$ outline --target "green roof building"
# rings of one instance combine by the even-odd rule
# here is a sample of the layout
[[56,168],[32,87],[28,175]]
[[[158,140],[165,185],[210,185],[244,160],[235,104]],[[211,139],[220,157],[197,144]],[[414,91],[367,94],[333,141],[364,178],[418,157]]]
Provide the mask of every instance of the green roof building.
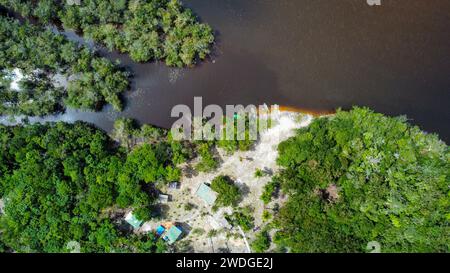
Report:
[[204,183],[202,183],[199,187],[196,192],[196,196],[197,196],[207,203],[207,204],[212,206],[216,200],[217,198],[217,193],[212,190],[209,186]]
[[133,212],[129,212],[125,218],[125,221],[130,224],[133,228],[137,229],[141,226],[142,222],[142,221],[137,219],[132,213]]
[[174,225],[168,230],[164,238],[169,244],[173,244],[174,243],[178,240],[182,233],[182,230],[176,226]]

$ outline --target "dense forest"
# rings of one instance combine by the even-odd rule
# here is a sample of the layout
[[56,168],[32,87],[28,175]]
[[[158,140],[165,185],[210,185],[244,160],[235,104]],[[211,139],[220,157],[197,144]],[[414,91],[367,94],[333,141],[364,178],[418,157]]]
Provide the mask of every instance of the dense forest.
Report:
[[[0,17],[0,78],[0,115],[20,115],[38,116],[55,113],[62,110],[67,106],[75,108],[97,110],[106,102],[112,104],[116,110],[122,110],[120,95],[129,87],[128,73],[119,69],[117,65],[104,58],[98,56],[86,47],[78,45],[68,40],[63,36],[46,29],[5,17]],[[18,79],[18,89],[11,88],[11,82],[15,80],[17,71],[22,74],[24,78]],[[58,76],[67,80],[66,84],[58,86],[55,79]]]
[[[155,196],[152,186],[178,178],[179,172],[172,162],[173,144],[165,137],[157,143],[140,145],[127,152],[125,148],[118,147],[104,132],[84,123],[69,124],[61,123],[53,123],[8,127],[0,125],[0,194],[5,202],[5,214],[0,217],[1,246],[5,249],[12,249],[19,252],[68,252],[67,244],[72,241],[80,242],[82,252],[160,252],[165,251],[164,243],[153,240],[151,234],[141,237],[130,232],[120,224],[123,217],[122,208],[132,208],[139,219],[146,220],[155,215],[153,208]],[[146,132],[154,131],[147,127]]]
[[365,252],[369,242],[374,241],[380,243],[382,252],[450,252],[450,194],[449,187],[450,153],[447,145],[439,140],[437,136],[424,133],[419,128],[409,125],[404,118],[390,118],[366,109],[356,108],[348,112],[340,111],[333,117],[316,119],[309,127],[299,130],[296,136],[280,144],[278,163],[284,168],[276,180],[280,183],[282,191],[289,195],[288,201],[281,209],[275,221],[278,232],[274,239],[277,243],[293,252]]
[[197,60],[202,60],[206,58],[214,41],[213,31],[208,25],[199,23],[196,17],[190,9],[184,8],[178,0],[81,0],[79,6],[72,1],[44,0],[0,0],[0,5],[15,11],[26,17],[34,17],[45,23],[62,23],[64,27],[82,32],[84,36],[102,44],[111,50],[115,49],[121,52],[128,53],[133,60],[139,62],[146,62],[150,60],[163,60],[167,65],[180,67],[194,65]]

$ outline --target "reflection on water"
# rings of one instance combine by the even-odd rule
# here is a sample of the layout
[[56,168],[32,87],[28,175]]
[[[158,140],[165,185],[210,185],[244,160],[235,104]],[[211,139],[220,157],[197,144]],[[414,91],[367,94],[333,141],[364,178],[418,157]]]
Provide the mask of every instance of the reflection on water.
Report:
[[431,132],[438,132],[447,143],[450,138],[449,118],[450,78],[450,0],[383,0],[381,7],[371,7],[363,0],[281,0],[273,1],[251,0],[184,0],[185,5],[190,7],[217,31],[217,44],[214,53],[209,60],[192,69],[172,69],[161,63],[135,64],[125,55],[100,51],[109,58],[118,59],[133,72],[132,90],[126,94],[127,107],[123,113],[114,113],[108,106],[102,113],[88,113],[69,110],[66,114],[51,118],[71,121],[80,119],[95,123],[103,129],[110,130],[114,120],[118,115],[135,118],[141,122],[166,127],[171,125],[170,111],[176,104],[186,104],[193,107],[193,96],[202,96],[204,104],[278,104],[311,111],[328,112],[338,107],[348,108],[354,105],[368,106],[377,111],[393,115],[406,114],[412,122]]

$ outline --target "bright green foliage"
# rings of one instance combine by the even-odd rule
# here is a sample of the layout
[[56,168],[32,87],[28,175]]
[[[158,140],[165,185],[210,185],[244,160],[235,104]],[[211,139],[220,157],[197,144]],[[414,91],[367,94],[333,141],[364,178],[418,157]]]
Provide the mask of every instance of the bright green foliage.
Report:
[[277,193],[280,186],[280,182],[279,184],[278,180],[273,180],[265,185],[264,188],[263,193],[262,193],[260,198],[266,205],[270,203],[275,194]]
[[264,176],[264,172],[260,169],[256,169],[255,174],[254,172],[254,177],[256,178],[260,178]]
[[133,207],[140,208],[135,215],[141,220],[147,220],[150,216],[149,212],[151,207],[152,202],[147,195],[140,191],[142,183],[153,183],[160,182],[164,183],[180,179],[181,171],[173,165],[170,156],[170,147],[165,142],[161,142],[153,145],[149,144],[144,144],[137,146],[129,153],[118,177],[119,194],[117,201],[120,206],[124,206],[131,203]]
[[[111,134],[112,138],[128,151],[130,151],[136,146],[144,143],[156,145],[163,143],[165,146],[161,146],[161,149],[165,149],[167,153],[171,158],[173,165],[178,165],[193,157],[194,151],[189,142],[174,140],[168,130],[145,124],[139,127],[134,120],[126,118],[118,118],[114,124],[114,129]],[[167,170],[167,181],[173,181],[178,180],[181,173],[179,169],[168,166]]]
[[130,175],[135,176],[138,180],[143,181],[148,183],[151,182],[160,181],[164,179],[166,175],[166,170],[164,165],[169,159],[164,151],[165,147],[161,146],[155,146],[148,144],[144,144],[137,147],[128,155],[127,160],[125,165],[125,169],[130,172]]
[[239,189],[234,183],[228,176],[219,176],[212,180],[211,185],[211,189],[218,194],[215,204],[217,206],[236,206],[241,197],[241,194]]
[[447,145],[439,140],[436,136],[423,133],[419,128],[408,125],[403,118],[389,118],[366,109],[356,108],[349,112],[340,111],[333,117],[316,119],[309,127],[299,130],[296,136],[280,144],[278,163],[285,168],[280,175],[282,190],[290,195],[288,201],[281,210],[276,223],[280,230],[275,239],[277,243],[288,247],[294,252],[364,252],[369,241],[376,241],[380,243],[382,252],[450,252],[450,231],[449,220],[446,216],[450,210],[449,151]]
[[256,235],[255,240],[251,243],[251,247],[254,252],[258,253],[262,253],[266,252],[269,248],[271,243],[270,238],[270,237],[267,231],[263,230]]
[[272,214],[267,210],[264,210],[262,214],[262,218],[263,222],[267,222],[272,218]]
[[1,4],[26,16],[32,15],[38,18],[44,23],[48,23],[52,20],[61,21],[65,27],[83,32],[87,37],[103,44],[110,49],[116,49],[122,52],[128,53],[133,60],[139,62],[145,62],[151,60],[164,60],[167,65],[180,67],[194,65],[197,59],[203,60],[210,52],[211,45],[214,41],[213,31],[208,25],[199,23],[192,11],[182,7],[179,0],[83,0],[80,5],[71,5],[64,1],[39,0],[41,1],[24,0],[20,1],[0,0]]
[[104,133],[84,123],[78,122],[74,124],[59,123],[10,127],[0,126],[0,194],[5,202],[5,214],[0,217],[0,226],[1,240],[5,246],[20,252],[64,252],[69,251],[66,247],[70,241],[78,241],[83,252],[124,252],[163,251],[156,241],[137,237],[118,229],[117,224],[113,223],[106,212],[117,207],[133,208],[136,216],[142,220],[149,219],[154,198],[145,188],[145,183],[164,178],[167,174],[166,167],[172,167],[169,157],[169,151],[161,148],[168,146],[146,144],[136,148],[127,156],[114,148],[108,136]]
[[[28,23],[21,24],[16,20],[0,17],[0,69],[1,73],[0,96],[0,114],[8,114],[41,115],[50,114],[63,110],[66,105],[74,108],[95,110],[100,109],[104,102],[110,103],[117,110],[121,111],[122,107],[119,95],[128,88],[128,73],[118,70],[117,66],[104,58],[98,57],[87,48],[79,46],[62,36],[40,27],[34,26]],[[18,68],[25,77],[19,83],[20,91],[12,90],[9,85],[11,81],[11,70]],[[59,75],[70,79],[66,86],[55,88],[53,76]]]

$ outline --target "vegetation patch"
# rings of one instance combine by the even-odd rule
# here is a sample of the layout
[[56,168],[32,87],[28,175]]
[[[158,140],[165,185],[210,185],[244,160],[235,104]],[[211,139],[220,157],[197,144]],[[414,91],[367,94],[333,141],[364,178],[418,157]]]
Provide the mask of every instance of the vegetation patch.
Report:
[[212,180],[211,185],[212,190],[218,193],[217,200],[216,198],[215,206],[225,206],[223,207],[230,206],[236,206],[241,198],[241,193],[238,187],[234,183],[229,176],[219,176]]
[[256,234],[254,241],[251,243],[251,247],[254,252],[258,253],[262,253],[266,252],[269,248],[271,244],[271,240],[269,235],[267,231],[264,230]]
[[272,201],[273,197],[277,195],[279,190],[280,184],[277,179],[273,179],[273,180],[265,185],[263,191],[260,198],[264,203],[266,205],[270,203]]
[[210,26],[200,23],[191,10],[184,8],[178,0],[86,0],[80,1],[80,5],[74,4],[69,1],[43,0],[36,1],[32,0],[13,1],[9,0],[1,0],[0,4],[21,14],[26,17],[35,17],[44,23],[60,22],[67,28],[81,32],[87,37],[106,46],[110,50],[114,49],[124,53],[128,53],[135,62],[146,62],[152,60],[163,60],[167,65],[179,67],[194,65],[197,60],[202,60],[206,58],[214,41],[213,31]]
[[253,210],[251,207],[245,207],[243,208],[238,208],[234,210],[232,214],[229,214],[224,217],[232,224],[232,225],[241,227],[243,231],[247,232],[251,231],[254,227],[254,217],[252,216]]
[[[68,106],[74,108],[88,110],[99,110],[105,102],[110,104],[117,110],[122,110],[121,94],[128,89],[129,84],[128,73],[121,70],[107,59],[98,56],[85,47],[76,44],[68,40],[64,36],[56,34],[49,30],[26,23],[21,24],[16,20],[0,16],[0,46],[1,50],[0,57],[0,115],[19,115],[40,116],[57,112]],[[14,79],[13,70],[19,71],[25,76],[18,82],[19,90],[11,89],[11,83]],[[68,82],[66,86],[56,87],[54,77],[57,75],[66,78]]]

